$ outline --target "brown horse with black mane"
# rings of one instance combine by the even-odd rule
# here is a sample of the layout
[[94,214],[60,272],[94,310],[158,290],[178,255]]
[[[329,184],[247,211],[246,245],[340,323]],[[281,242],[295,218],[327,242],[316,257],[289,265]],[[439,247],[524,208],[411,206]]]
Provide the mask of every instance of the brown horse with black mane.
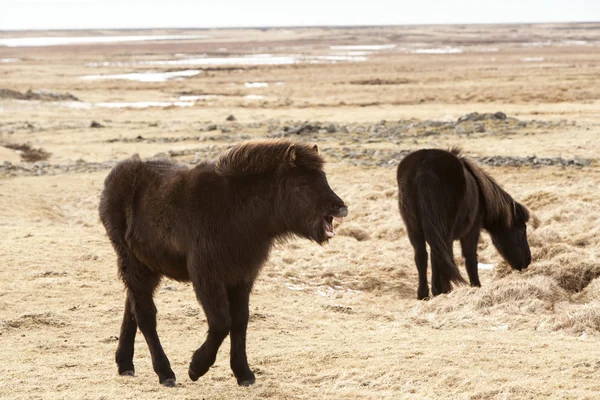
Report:
[[449,152],[436,149],[424,149],[412,153],[402,160],[397,171],[400,212],[413,248],[419,277],[418,298],[423,299],[429,296],[427,273],[428,256],[426,242],[430,245],[432,270],[432,292],[433,296],[451,291],[451,283],[465,283],[454,261],[452,244],[454,240],[460,240],[467,273],[472,286],[480,286],[478,272],[477,247],[481,229],[488,231],[496,248],[512,268],[519,270],[526,269],[532,260],[526,233],[526,224],[529,219],[529,212],[523,205],[517,202],[485,172],[470,160],[462,156],[459,149],[453,149]]
[[192,168],[166,161],[143,161],[135,156],[117,165],[106,178],[99,209],[101,219],[117,255],[119,273],[128,290],[116,357],[120,375],[133,375],[134,340],[138,326],[149,347],[154,369],[162,385],[175,387],[175,375],[160,343],[156,328],[156,310],[153,294],[163,275],[179,281],[191,281],[197,297],[203,308],[208,322],[208,336],[200,348],[195,351],[189,367],[189,376],[194,381],[206,373],[213,364],[219,347],[229,333],[231,340],[230,365],[239,385],[253,384],[256,378],[248,365],[246,353],[246,333],[249,315],[249,297],[253,284],[275,241],[297,235],[322,244],[334,235],[333,219],[341,219],[349,213],[346,205],[329,187],[323,168],[324,162],[316,147],[283,140],[267,140],[239,144],[224,153],[214,162],[200,164]]

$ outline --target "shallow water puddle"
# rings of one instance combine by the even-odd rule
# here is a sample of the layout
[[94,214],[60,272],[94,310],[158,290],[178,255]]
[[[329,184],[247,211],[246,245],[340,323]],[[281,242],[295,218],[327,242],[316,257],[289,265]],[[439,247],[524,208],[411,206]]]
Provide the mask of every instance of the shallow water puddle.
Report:
[[349,51],[341,52],[343,51],[339,51],[335,53],[337,54],[335,55],[349,56],[353,57],[358,56],[366,56],[370,55],[374,53],[373,51]]
[[210,37],[206,35],[151,35],[143,36],[100,36],[72,37],[68,36],[60,37],[38,37],[16,38],[4,38],[0,39],[0,46],[13,47],[27,47],[50,46],[85,44],[94,44],[111,43],[128,42],[151,41],[181,40],[204,39]]
[[95,103],[77,102],[60,102],[59,105],[73,109],[90,109],[94,107],[107,108],[131,108],[140,109],[154,107],[167,107],[171,106],[178,107],[190,107],[195,105],[195,101],[143,101],[141,102],[99,102]]
[[129,80],[143,82],[166,82],[167,80],[194,76],[199,74],[203,71],[197,70],[185,70],[181,71],[161,72],[148,72],[132,73],[108,75],[91,75],[80,77],[83,80]]
[[197,101],[201,100],[203,101],[212,100],[223,97],[222,95],[183,95],[178,97],[179,102],[180,101]]
[[172,60],[140,61],[136,64],[149,65],[210,65],[214,66],[233,65],[282,65],[299,63],[298,57],[293,55],[275,56],[271,54],[256,54],[256,55],[229,57],[201,57]]
[[161,107],[166,107],[170,106],[181,107],[190,107],[196,104],[192,101],[172,101],[174,102],[166,101],[148,101],[144,102],[100,102],[92,104],[96,107],[113,108],[138,108]]
[[355,62],[360,62],[367,61],[369,57],[363,56],[339,55],[329,55],[325,56],[318,56],[308,57],[308,63],[334,62],[340,61]]
[[364,55],[336,55],[314,56],[292,54],[288,55],[258,54],[246,55],[228,57],[210,57],[204,56],[189,58],[181,58],[169,60],[158,60],[131,62],[91,62],[84,65],[91,67],[123,66],[144,65],[166,66],[181,65],[214,66],[245,65],[249,66],[260,65],[287,65],[305,63],[325,63],[329,62],[334,63],[339,61],[354,62],[361,62],[369,59]]
[[464,51],[460,48],[448,47],[445,47],[441,48],[422,48],[416,49],[411,51],[411,53],[416,54],[459,54],[463,52]]
[[397,44],[385,44],[383,45],[341,45],[329,46],[329,50],[341,50],[350,51],[355,50],[372,51],[387,50],[396,48]]
[[551,46],[553,42],[551,41],[538,41],[536,42],[531,42],[523,43],[522,46],[527,47],[546,47]]

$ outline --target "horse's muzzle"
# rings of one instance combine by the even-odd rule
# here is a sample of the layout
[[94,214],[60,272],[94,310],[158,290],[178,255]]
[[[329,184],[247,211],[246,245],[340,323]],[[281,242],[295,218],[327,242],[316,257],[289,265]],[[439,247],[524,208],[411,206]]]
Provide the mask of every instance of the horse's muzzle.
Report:
[[341,206],[343,207],[338,207],[332,208],[331,212],[328,214],[331,215],[333,217],[343,218],[347,216],[348,214],[348,207],[346,206]]

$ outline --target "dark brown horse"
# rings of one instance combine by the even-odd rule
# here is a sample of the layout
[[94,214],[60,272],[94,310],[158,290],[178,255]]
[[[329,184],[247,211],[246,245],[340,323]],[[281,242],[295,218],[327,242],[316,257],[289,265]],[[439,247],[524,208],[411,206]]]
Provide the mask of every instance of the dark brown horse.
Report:
[[496,248],[513,269],[523,270],[531,263],[531,255],[527,239],[526,224],[529,218],[529,212],[524,206],[517,202],[495,182],[493,178],[455,149],[448,151],[433,149],[424,149],[412,153],[402,160],[397,171],[400,213],[405,224],[410,241],[414,249],[414,255],[419,277],[418,298],[423,299],[429,296],[427,273],[428,256],[426,242],[430,245],[432,272],[432,292],[434,296],[451,291],[451,283],[466,283],[454,262],[452,242],[460,239],[463,256],[471,285],[480,286],[478,272],[477,247],[481,229],[488,231]]
[[189,368],[189,377],[194,381],[206,373],[213,364],[219,347],[229,333],[231,340],[230,366],[240,385],[250,385],[256,380],[248,365],[246,353],[246,333],[249,315],[249,294],[261,267],[267,259],[274,241],[297,235],[322,244],[334,235],[332,220],[346,217],[348,210],[344,203],[329,187],[323,168],[324,162],[316,147],[283,140],[245,142],[225,152],[214,162],[200,164],[192,169],[167,161],[142,161],[136,156],[118,164],[106,178],[99,209],[101,219],[117,255],[119,273],[126,286],[127,295],[116,358],[120,375],[133,375],[134,340],[138,326],[149,346],[154,370],[164,386],[175,386],[175,375],[160,343],[156,328],[156,308],[152,296],[163,275],[179,281],[191,281],[197,297],[203,308],[208,322],[208,335],[203,345],[194,352]]

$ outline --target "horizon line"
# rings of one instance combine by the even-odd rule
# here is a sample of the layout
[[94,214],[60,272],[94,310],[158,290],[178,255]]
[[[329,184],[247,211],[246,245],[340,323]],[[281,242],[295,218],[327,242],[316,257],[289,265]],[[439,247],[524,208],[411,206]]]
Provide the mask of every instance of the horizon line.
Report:
[[118,31],[141,30],[214,30],[241,30],[248,29],[253,30],[304,29],[317,28],[340,29],[358,28],[362,29],[375,28],[414,27],[445,26],[500,26],[505,25],[509,26],[514,25],[559,25],[600,24],[600,20],[596,21],[541,21],[533,22],[529,21],[511,22],[479,22],[427,23],[412,23],[390,24],[353,24],[349,25],[345,24],[317,25],[279,25],[257,26],[230,26],[196,27],[189,26],[171,27],[150,26],[138,27],[107,27],[85,28],[38,28],[16,29],[0,29],[0,32],[38,32],[43,31],[47,32],[58,31],[90,31],[107,30]]

